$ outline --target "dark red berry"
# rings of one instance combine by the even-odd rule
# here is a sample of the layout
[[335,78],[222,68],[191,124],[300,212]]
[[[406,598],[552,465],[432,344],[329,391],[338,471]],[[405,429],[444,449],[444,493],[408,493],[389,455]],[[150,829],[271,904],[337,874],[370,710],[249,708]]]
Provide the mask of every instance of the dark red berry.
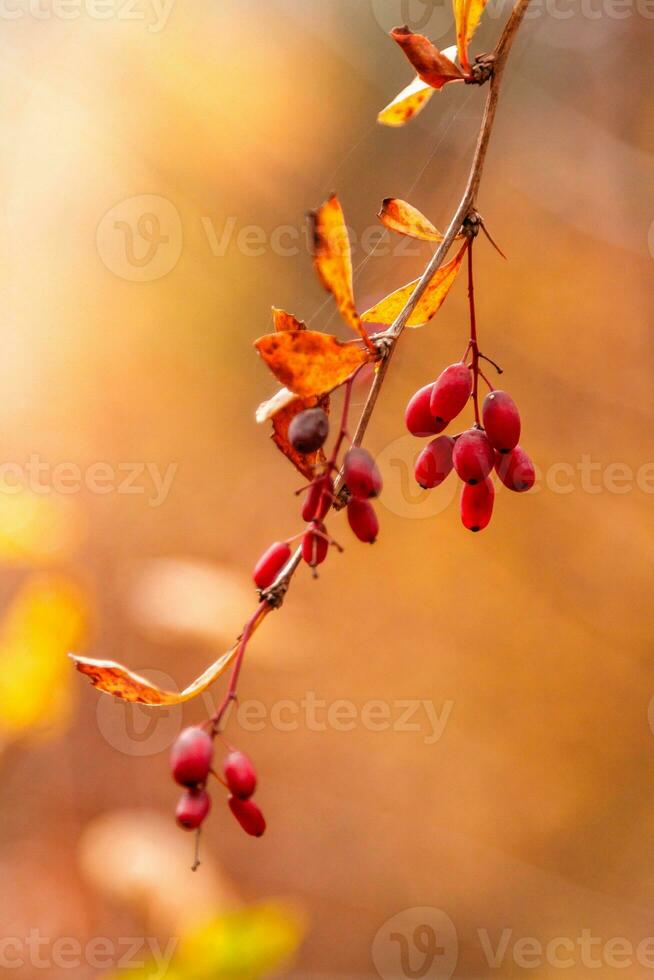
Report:
[[412,435],[419,437],[425,437],[441,433],[448,423],[443,420],[437,421],[431,412],[430,403],[434,382],[421,388],[412,396],[405,410],[405,420],[407,428]]
[[226,757],[223,768],[226,781],[231,792],[234,796],[242,800],[248,799],[254,793],[257,783],[257,778],[255,770],[251,761],[242,751],[234,750]]
[[516,404],[510,395],[504,391],[496,390],[489,393],[484,400],[482,408],[482,419],[488,440],[493,447],[502,453],[506,453],[513,449],[518,443],[521,429],[520,417]]
[[229,806],[233,814],[245,832],[250,835],[256,837],[261,837],[266,829],[266,823],[263,815],[257,804],[251,800],[242,800],[234,796],[230,796],[228,802]]
[[534,486],[535,480],[535,468],[529,456],[520,446],[516,446],[513,450],[506,454],[496,453],[495,468],[502,483],[509,489],[516,492],[526,492]]
[[430,401],[430,410],[437,422],[448,422],[455,418],[464,408],[472,392],[472,371],[462,362],[458,362],[447,367],[439,376],[433,386]]
[[211,809],[211,800],[207,792],[203,789],[188,789],[181,797],[176,808],[176,819],[179,826],[186,830],[194,830],[201,826]]
[[347,508],[348,521],[352,530],[358,539],[365,543],[374,543],[377,537],[379,530],[379,524],[377,516],[373,507],[367,500],[363,500],[353,497],[348,501]]
[[305,562],[314,568],[323,563],[326,559],[329,546],[329,542],[325,536],[325,530],[324,525],[317,521],[313,523],[311,528],[304,533],[302,540],[302,555]]
[[365,499],[378,496],[382,488],[382,478],[376,463],[368,451],[360,447],[353,447],[345,455],[343,470],[344,481],[351,495],[356,498]]
[[299,453],[306,454],[314,452],[321,448],[326,440],[329,432],[329,423],[328,416],[322,408],[313,408],[303,411],[293,418],[288,428],[288,437],[291,444]]
[[256,563],[253,573],[254,581],[258,589],[263,590],[273,584],[279,573],[289,560],[291,556],[291,548],[287,542],[274,542],[264,553]]
[[329,511],[332,503],[333,495],[333,482],[329,476],[321,476],[314,481],[309,488],[306,496],[302,510],[302,516],[303,520],[309,523],[315,520],[323,521]]
[[431,489],[440,485],[453,469],[453,452],[455,441],[447,435],[441,435],[429,443],[418,456],[415,466],[415,477],[420,486],[426,489]]
[[461,500],[461,518],[465,527],[474,532],[482,531],[489,523],[492,515],[495,491],[492,481],[487,478],[481,482],[474,485],[466,484],[463,488]]
[[183,730],[173,744],[170,757],[170,764],[173,777],[180,785],[193,786],[205,782],[211,767],[213,752],[213,743],[211,738],[205,730],[197,725]]
[[456,441],[453,452],[453,463],[458,476],[466,483],[474,485],[482,481],[492,470],[495,457],[492,449],[484,432],[477,428],[473,428],[463,432]]

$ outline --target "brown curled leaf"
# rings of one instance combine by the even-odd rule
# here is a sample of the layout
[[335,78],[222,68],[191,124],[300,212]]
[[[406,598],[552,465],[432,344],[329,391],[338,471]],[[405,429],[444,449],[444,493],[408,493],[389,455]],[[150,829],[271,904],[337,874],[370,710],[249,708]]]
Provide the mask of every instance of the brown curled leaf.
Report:
[[468,72],[470,68],[468,49],[469,43],[477,28],[488,0],[454,0],[454,9],[458,56],[464,71]]
[[127,702],[140,703],[154,706],[175,705],[189,700],[205,690],[227,670],[236,654],[238,646],[223,655],[181,692],[172,692],[161,689],[144,678],[113,661],[95,660],[70,654],[78,671],[86,675],[94,687],[103,692]]
[[434,89],[439,90],[449,82],[463,80],[464,76],[460,68],[424,36],[413,32],[408,26],[394,28],[389,35],[397,42],[412,65],[420,79]]
[[378,217],[383,225],[396,232],[419,240],[438,242],[443,241],[443,235],[421,212],[410,204],[400,199],[386,198],[383,202]]
[[272,372],[286,388],[303,398],[311,398],[326,394],[343,383],[360,367],[374,357],[374,353],[355,344],[344,344],[331,335],[313,331],[286,331],[261,337],[255,343],[255,347]]
[[329,414],[330,400],[328,394],[317,398],[305,399],[296,397],[272,417],[273,432],[272,438],[278,448],[302,474],[307,480],[312,480],[315,473],[315,469],[325,463],[326,458],[322,449],[309,454],[302,454],[293,447],[288,437],[288,430],[291,422],[295,416],[306,409],[318,406]]
[[355,306],[353,290],[353,274],[350,241],[341,205],[336,195],[332,194],[318,210],[310,213],[314,264],[318,277],[325,289],[334,295],[340,314],[345,321],[364,341],[368,347],[373,347],[362,325]]
[[[407,327],[419,327],[425,325],[439,310],[455,280],[461,266],[467,245],[466,242],[452,261],[437,270],[406,324]],[[412,295],[419,280],[415,280],[390,294],[362,315],[362,321],[385,325],[392,325]]]
[[306,324],[291,314],[278,308],[273,307],[272,310],[273,325],[275,330],[279,332],[286,330],[302,330],[306,329]]
[[413,82],[398,94],[378,115],[377,120],[380,124],[392,127],[400,127],[404,125],[417,115],[425,106],[434,94],[435,90],[420,78],[416,77]]

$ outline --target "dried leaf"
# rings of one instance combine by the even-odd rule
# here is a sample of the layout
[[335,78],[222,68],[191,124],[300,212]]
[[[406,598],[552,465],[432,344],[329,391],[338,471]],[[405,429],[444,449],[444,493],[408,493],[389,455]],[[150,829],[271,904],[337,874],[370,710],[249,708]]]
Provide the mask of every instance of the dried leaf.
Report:
[[353,275],[350,242],[341,205],[336,195],[332,194],[324,204],[316,211],[311,213],[314,266],[324,288],[334,296],[340,313],[347,324],[362,337],[368,347],[373,347],[361,323],[355,307],[353,291]]
[[443,240],[443,235],[420,211],[408,203],[400,199],[386,198],[383,202],[378,216],[381,223],[391,230],[410,237],[421,240],[439,242]]
[[217,660],[182,692],[171,692],[163,690],[152,684],[144,678],[113,661],[96,660],[69,654],[77,669],[88,677],[92,685],[101,691],[125,701],[158,706],[178,704],[187,701],[203,692],[228,669],[237,651],[238,645]]
[[293,315],[286,312],[278,308],[272,307],[273,324],[275,331],[280,332],[286,330],[302,330],[306,329],[306,324],[298,319]]
[[436,90],[417,76],[410,84],[396,96],[394,100],[385,107],[378,115],[378,122],[389,127],[400,127],[404,125],[417,115],[425,106]]
[[[435,314],[442,304],[455,280],[461,265],[467,246],[467,242],[450,262],[438,269],[410,317],[406,327],[419,327],[427,323]],[[419,281],[415,280],[392,293],[362,315],[362,321],[385,325],[391,325],[409,300]]]
[[419,78],[437,91],[449,82],[462,80],[464,76],[459,67],[446,56],[423,35],[412,32],[407,26],[394,28],[391,32],[391,36],[398,44],[416,71]]
[[254,343],[257,350],[273,373],[284,386],[303,398],[312,398],[328,393],[343,383],[360,367],[374,357],[371,352],[353,344],[343,344],[331,335],[309,330],[303,331],[286,331],[261,337]]
[[470,67],[468,56],[468,45],[477,28],[488,0],[453,0],[456,27],[457,47],[459,59],[463,68],[467,73]]
[[330,405],[329,395],[325,395],[318,399],[306,399],[295,397],[293,401],[275,414],[272,420],[273,426],[272,439],[280,450],[293,464],[305,478],[312,481],[316,467],[325,463],[326,458],[322,449],[310,454],[299,453],[291,444],[288,437],[288,430],[291,422],[295,416],[306,409],[318,406],[328,413]]

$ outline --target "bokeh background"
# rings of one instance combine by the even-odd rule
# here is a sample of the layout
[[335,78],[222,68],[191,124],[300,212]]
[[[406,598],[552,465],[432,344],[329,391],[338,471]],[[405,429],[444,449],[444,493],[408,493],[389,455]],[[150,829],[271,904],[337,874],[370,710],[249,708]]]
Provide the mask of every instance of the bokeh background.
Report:
[[[269,831],[260,842],[243,836],[218,793],[203,840],[203,868],[191,875],[192,839],[173,826],[176,793],[167,769],[167,750],[180,726],[206,718],[207,698],[161,714],[124,707],[98,695],[72,670],[67,650],[122,661],[166,685],[184,686],[232,641],[255,601],[248,574],[267,543],[298,531],[297,477],[254,420],[254,408],[275,389],[251,342],[270,329],[271,304],[346,335],[313,275],[306,246],[304,213],[337,188],[355,239],[356,294],[361,310],[419,272],[429,252],[376,233],[375,215],[383,196],[403,196],[444,226],[461,192],[480,117],[483,92],[453,85],[403,131],[378,128],[375,115],[411,78],[410,68],[384,32],[405,20],[444,46],[453,40],[450,7],[402,0],[251,0],[4,4],[0,19],[3,322],[0,527],[1,932],[3,965],[27,976],[168,976],[171,980],[448,977],[647,976],[654,965],[654,723],[651,595],[653,538],[651,275],[654,249],[652,15],[644,3],[540,3],[526,21],[511,58],[478,206],[509,261],[479,241],[477,290],[482,347],[505,367],[504,383],[522,407],[525,444],[542,472],[537,491],[523,498],[500,492],[491,528],[473,537],[460,527],[453,483],[427,497],[411,484],[411,466],[420,444],[405,435],[402,412],[409,395],[462,353],[467,329],[463,280],[430,326],[404,336],[368,434],[387,481],[379,509],[383,530],[374,551],[357,544],[337,516],[330,525],[347,553],[330,557],[318,582],[298,573],[283,610],[268,620],[251,645],[240,692],[264,721],[232,724],[229,736],[256,759]],[[474,47],[489,50],[508,8],[492,3]],[[170,951],[163,963],[138,968],[147,951]],[[333,706],[345,699],[357,713],[349,726]]]

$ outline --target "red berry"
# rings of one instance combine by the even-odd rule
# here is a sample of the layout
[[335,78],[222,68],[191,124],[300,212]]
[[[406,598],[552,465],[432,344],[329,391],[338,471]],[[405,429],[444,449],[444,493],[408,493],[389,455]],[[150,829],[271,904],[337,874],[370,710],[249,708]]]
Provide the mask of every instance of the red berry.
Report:
[[258,589],[263,590],[273,584],[279,573],[291,557],[291,548],[287,542],[274,542],[264,553],[256,563],[253,573],[253,579]]
[[179,826],[187,830],[194,830],[201,826],[211,809],[211,800],[207,792],[203,789],[188,789],[181,797],[176,808],[176,819]]
[[439,376],[433,386],[430,401],[430,410],[436,421],[446,423],[452,420],[462,411],[471,395],[473,383],[471,370],[462,362],[458,362],[447,367]]
[[520,446],[516,446],[513,450],[506,454],[496,454],[495,468],[502,483],[509,489],[516,492],[526,492],[534,486],[535,480],[535,468],[529,456]]
[[302,511],[302,516],[303,520],[309,523],[315,520],[321,521],[325,518],[331,507],[333,494],[333,481],[327,476],[321,476],[314,481],[309,488],[306,496]]
[[474,532],[482,530],[489,524],[492,515],[495,491],[492,481],[487,478],[480,483],[474,485],[466,484],[463,488],[461,500],[461,518],[465,527]]
[[288,431],[288,438],[292,445],[298,452],[305,454],[314,452],[321,448],[326,440],[329,432],[329,423],[328,416],[322,408],[313,408],[301,412],[292,419]]
[[302,555],[305,562],[314,568],[325,561],[329,547],[329,543],[325,536],[325,529],[323,524],[318,521],[314,521],[310,529],[303,534],[302,543]]
[[405,410],[405,420],[407,428],[412,435],[419,437],[424,437],[440,433],[447,426],[447,421],[437,421],[431,412],[430,405],[431,396],[434,384],[432,383],[421,388],[412,396]]
[[254,801],[250,800],[242,800],[234,796],[230,796],[228,802],[229,806],[233,814],[245,832],[250,835],[256,837],[262,836],[266,829],[266,823],[263,815],[260,809]]
[[484,400],[482,408],[482,419],[487,437],[492,446],[502,453],[506,453],[513,449],[518,443],[521,429],[520,417],[516,404],[509,394],[503,391],[497,390],[489,393]]
[[234,796],[242,800],[248,799],[254,793],[257,783],[257,778],[255,770],[251,761],[243,752],[234,750],[226,757],[223,768],[224,773],[229,789]]
[[205,782],[210,771],[213,753],[213,743],[211,738],[205,730],[197,725],[183,730],[174,742],[171,750],[170,763],[173,777],[180,785],[193,786]]
[[348,521],[352,530],[358,539],[365,543],[374,543],[377,537],[379,530],[379,524],[377,516],[373,507],[367,500],[363,500],[353,497],[348,501],[347,508]]
[[494,463],[494,453],[483,430],[472,428],[463,433],[456,441],[453,452],[453,462],[456,472],[464,482],[473,485],[483,480],[492,470]]
[[378,496],[382,488],[382,478],[376,463],[368,451],[360,447],[353,447],[347,453],[344,460],[343,472],[344,480],[351,495],[356,498],[365,499]]
[[453,469],[453,452],[455,441],[449,436],[441,435],[429,443],[418,456],[415,466],[415,477],[420,486],[426,489],[432,489],[441,484]]

